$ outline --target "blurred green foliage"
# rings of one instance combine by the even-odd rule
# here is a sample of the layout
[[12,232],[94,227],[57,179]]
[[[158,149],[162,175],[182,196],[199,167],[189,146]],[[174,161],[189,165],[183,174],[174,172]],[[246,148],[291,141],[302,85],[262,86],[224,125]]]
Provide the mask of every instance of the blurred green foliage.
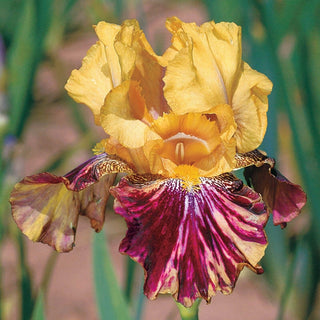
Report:
[[[263,147],[270,155],[276,157],[283,152],[293,149],[290,158],[308,195],[308,208],[304,210],[311,220],[297,232],[291,228],[283,230],[268,224],[267,231],[270,245],[262,262],[272,294],[278,296],[279,306],[278,320],[282,319],[290,308],[292,319],[315,319],[319,314],[319,299],[317,300],[320,272],[318,265],[320,258],[320,196],[319,192],[320,170],[320,79],[319,75],[320,65],[320,4],[318,0],[199,0],[192,5],[204,8],[209,18],[218,21],[233,21],[242,26],[244,60],[256,69],[268,75],[275,85],[270,97],[269,124]],[[35,85],[37,72],[44,63],[49,61],[55,66],[60,63],[56,59],[58,50],[73,36],[77,36],[99,20],[106,20],[119,23],[128,13],[129,7],[135,9],[137,18],[148,34],[148,20],[144,10],[146,5],[172,9],[175,3],[182,12],[186,1],[98,0],[85,1],[67,0],[63,1],[43,0],[0,0],[0,40],[4,43],[0,49],[0,147],[0,249],[5,238],[15,241],[18,258],[20,306],[20,319],[44,319],[46,290],[56,257],[49,258],[41,285],[36,289],[26,258],[26,250],[21,236],[11,225],[8,201],[10,191],[14,182],[21,178],[15,170],[15,150],[18,142],[23,141],[28,118],[37,102],[35,98]],[[129,319],[130,309],[117,308],[120,301],[128,300],[128,304],[135,309],[135,319],[141,319],[143,300],[142,295],[132,295],[132,283],[135,269],[134,264],[128,262],[125,294],[118,288],[112,272],[112,265],[107,252],[103,235],[94,237],[93,259],[98,311],[102,319],[106,319],[105,307],[117,314],[117,319]],[[86,120],[73,104],[62,92],[60,97],[69,107],[75,127],[85,138],[74,148],[65,150],[47,163],[47,169],[58,169],[80,146],[89,148],[92,141]],[[2,265],[0,260],[0,320],[5,318],[5,293],[2,289],[1,269]],[[156,46],[163,43],[160,37]],[[103,305],[107,299],[110,305]]]

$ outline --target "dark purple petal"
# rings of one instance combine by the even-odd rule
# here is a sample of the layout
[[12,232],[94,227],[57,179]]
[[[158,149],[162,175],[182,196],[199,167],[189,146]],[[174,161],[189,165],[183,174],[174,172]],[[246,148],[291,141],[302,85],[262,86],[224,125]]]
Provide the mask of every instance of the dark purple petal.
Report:
[[131,169],[122,161],[112,158],[105,154],[101,154],[92,158],[63,177],[59,177],[48,173],[43,173],[24,178],[20,183],[16,184],[11,194],[10,203],[11,201],[13,218],[23,233],[28,236],[31,240],[45,243],[51,246],[56,250],[62,252],[70,251],[74,245],[76,230],[79,214],[87,216],[90,220],[92,228],[97,232],[102,229],[105,217],[105,209],[109,193],[109,188],[114,182],[116,176],[115,172],[126,171],[131,172]]
[[133,183],[127,178],[123,178],[117,187],[111,188],[111,193],[116,199],[114,207],[116,213],[124,217],[128,226],[128,231],[120,246],[120,252],[127,254],[142,265],[145,270],[145,282],[144,291],[148,298],[153,299],[160,293],[171,293],[176,300],[188,307],[200,296],[210,302],[211,297],[218,291],[227,294],[231,293],[240,272],[245,265],[259,273],[263,270],[258,264],[268,243],[263,229],[269,217],[259,194],[245,186],[231,175],[225,175],[218,179],[202,179],[202,183],[191,190],[184,188],[181,181],[177,179],[158,180],[147,183]]
[[268,208],[273,214],[273,221],[275,225],[281,225],[281,227],[285,227],[287,222],[289,222],[297,216],[306,202],[306,195],[300,186],[292,183],[288,180],[278,171],[268,163],[272,163],[270,162],[258,167],[252,166],[245,168],[245,176],[248,182],[251,183],[254,189],[261,194]]

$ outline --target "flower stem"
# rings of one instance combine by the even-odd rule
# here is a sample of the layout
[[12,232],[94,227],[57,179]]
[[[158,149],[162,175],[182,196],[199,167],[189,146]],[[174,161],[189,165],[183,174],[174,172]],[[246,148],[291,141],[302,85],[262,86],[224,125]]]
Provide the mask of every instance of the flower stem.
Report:
[[201,301],[200,299],[197,299],[190,308],[185,307],[181,304],[177,302],[176,303],[180,312],[181,320],[196,320],[200,319],[198,317],[199,306]]

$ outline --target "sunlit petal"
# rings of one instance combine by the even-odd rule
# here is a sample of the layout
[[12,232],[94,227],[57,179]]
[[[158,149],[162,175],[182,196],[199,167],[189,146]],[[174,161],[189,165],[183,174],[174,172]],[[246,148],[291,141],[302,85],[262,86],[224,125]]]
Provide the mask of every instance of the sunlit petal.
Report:
[[241,153],[245,153],[255,149],[260,146],[264,137],[266,131],[267,123],[268,98],[266,97],[271,93],[272,87],[272,82],[264,75],[250,68],[250,66],[245,63],[243,72],[241,75],[238,86],[234,94],[232,101],[232,107],[237,127],[236,135],[235,135],[237,142],[237,152]]
[[109,23],[102,21],[97,24],[94,28],[99,40],[103,43],[105,51],[106,58],[108,63],[105,67],[107,69],[112,81],[112,87],[116,87],[121,83],[122,79],[122,75],[121,68],[118,56],[114,47],[114,43],[116,38],[122,27],[118,25]]
[[113,44],[116,35],[120,30],[120,26],[103,22],[100,22],[95,28],[99,41],[89,49],[87,55],[82,62],[82,67],[78,70],[73,70],[69,79],[65,87],[69,94],[76,102],[86,104],[92,111],[95,117],[95,122],[100,125],[99,113],[100,115],[100,109],[108,92],[117,85],[121,83],[121,72],[118,58],[114,49]]
[[85,215],[90,219],[91,225],[96,231],[100,231],[103,225],[105,212],[106,203],[109,196],[109,188],[113,183],[117,172],[131,172],[129,167],[121,161],[111,158],[105,154],[94,157],[78,167],[63,177],[59,177],[49,173],[43,173],[25,178],[15,186],[11,194],[10,202],[12,206],[12,211],[13,217],[18,226],[29,239],[45,243],[51,246],[56,250],[60,252],[64,252],[72,250],[75,240],[75,234],[79,215]]
[[[107,133],[118,141],[122,146],[130,148],[138,148],[143,146],[146,141],[146,136],[152,134],[147,123],[151,116],[149,114],[146,108],[144,99],[140,91],[131,88],[138,86],[136,82],[126,81],[110,92],[101,111],[101,124]],[[135,94],[133,95],[129,93],[134,90]],[[154,132],[154,139],[158,137]],[[132,109],[137,106],[139,108]]]
[[135,20],[126,20],[122,26],[123,27],[121,31],[118,35],[115,43],[115,47],[119,57],[124,81],[130,79],[139,83],[148,111],[156,118],[169,110],[169,106],[164,98],[163,89],[164,84],[162,80],[165,69],[163,65],[165,60],[161,57],[156,55],[147,40],[143,32],[140,30],[138,22]]
[[169,104],[174,112],[180,114],[191,112],[203,112],[208,110],[218,104],[230,103],[240,75],[241,67],[241,32],[239,27],[232,23],[220,23],[216,24],[213,22],[206,23],[199,27],[193,23],[185,23],[174,17],[167,20],[167,27],[173,35],[172,46],[177,51],[172,60],[168,61],[168,65],[166,75],[164,79],[165,83],[165,96]]

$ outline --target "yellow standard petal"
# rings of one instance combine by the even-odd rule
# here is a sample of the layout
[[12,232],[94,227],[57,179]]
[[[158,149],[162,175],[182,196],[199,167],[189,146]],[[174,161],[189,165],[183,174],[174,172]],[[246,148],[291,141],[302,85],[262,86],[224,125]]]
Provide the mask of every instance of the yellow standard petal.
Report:
[[165,59],[156,55],[148,42],[137,21],[133,20],[129,20],[124,23],[122,29],[117,36],[117,40],[115,43],[115,47],[118,54],[124,81],[130,79],[139,82],[147,107],[150,113],[156,118],[164,112],[169,112],[169,107],[164,97],[163,90],[163,83],[162,79],[164,74]]
[[244,70],[240,78],[239,83],[232,100],[232,107],[236,123],[237,123],[237,130],[235,136],[237,143],[237,153],[245,153],[253,150],[259,147],[263,140],[266,131],[267,125],[268,96],[271,92],[272,88],[272,82],[264,75],[250,68],[248,64],[244,63]]
[[[119,86],[111,91],[107,97],[104,105],[101,111],[101,124],[104,129],[109,135],[117,140],[122,146],[129,148],[138,148],[143,146],[146,141],[146,136],[150,130],[146,120],[151,119],[151,118],[146,109],[144,100],[139,90],[137,90],[137,82],[125,81]],[[154,138],[159,137],[155,134],[153,134]]]
[[177,51],[176,55],[167,52],[165,56],[174,57],[168,64],[166,75],[164,79],[165,85],[164,91],[166,99],[174,112],[180,114],[191,112],[203,112],[208,110],[218,104],[230,103],[235,88],[240,75],[241,67],[241,28],[232,23],[223,23],[215,24],[214,22],[206,23],[199,27],[193,23],[184,23],[177,18],[172,18],[167,20],[167,27],[173,35],[172,48]]
[[76,102],[85,104],[91,109],[94,115],[96,124],[100,124],[99,116],[101,107],[107,94],[110,90],[121,82],[121,77],[119,61],[114,49],[113,44],[116,35],[120,30],[120,26],[103,22],[100,22],[95,28],[97,34],[100,40],[90,48],[86,56],[82,62],[82,67],[78,70],[73,70],[69,79],[65,87],[69,94]]

